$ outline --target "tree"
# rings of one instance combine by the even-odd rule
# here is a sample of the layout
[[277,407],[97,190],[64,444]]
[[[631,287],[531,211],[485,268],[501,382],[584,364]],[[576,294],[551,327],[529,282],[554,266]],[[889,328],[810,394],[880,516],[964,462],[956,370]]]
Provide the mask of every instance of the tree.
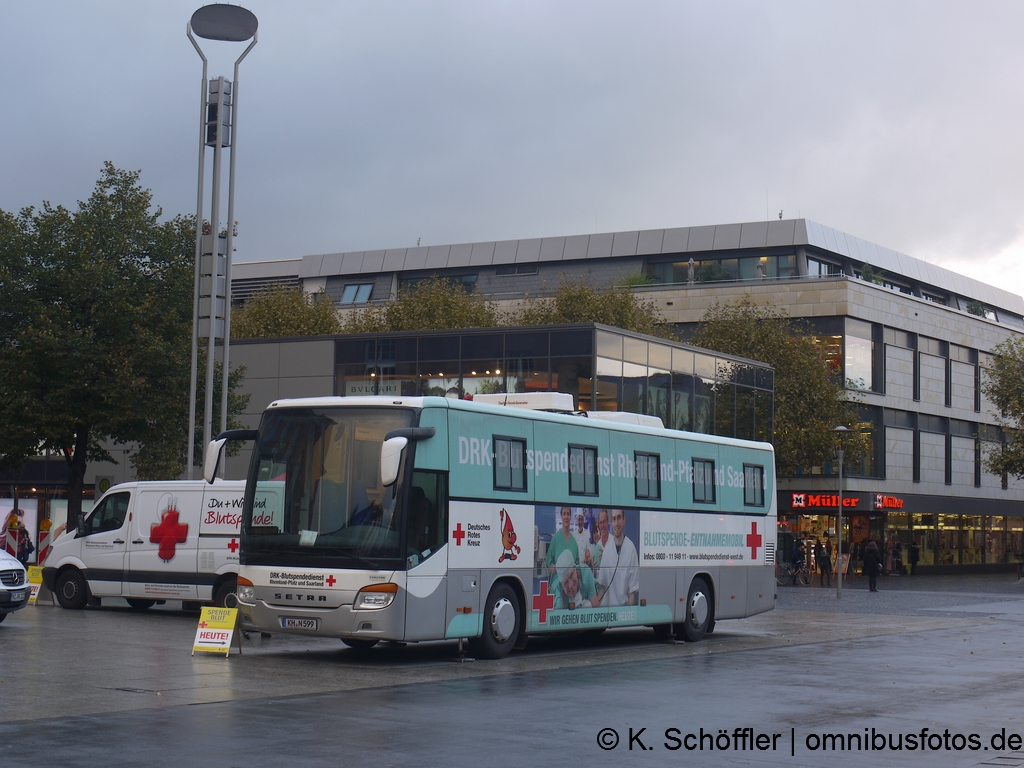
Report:
[[[187,388],[190,384],[186,379],[184,397],[175,398],[175,409],[180,412],[161,425],[154,425],[154,429],[131,459],[138,480],[159,480],[178,477],[184,474],[187,467],[188,421],[187,415],[188,405]],[[206,360],[205,350],[200,349],[198,363],[195,429],[193,433],[194,466],[202,466],[205,450],[203,443],[203,418],[205,403],[205,392]],[[251,395],[239,393],[246,371],[245,366],[239,366],[230,370],[229,380],[227,429],[237,429],[243,426],[238,417],[248,405]],[[215,361],[213,390],[214,394],[212,421],[215,433],[220,422],[222,374],[223,368],[221,362]],[[237,441],[229,441],[224,450],[227,456],[237,455],[242,448]]]
[[971,299],[966,306],[966,311],[972,315],[984,318],[988,318],[988,311],[986,307],[981,301]]
[[845,446],[847,465],[854,466],[863,455],[867,439],[857,428],[858,420],[854,404],[846,400],[847,392],[832,376],[827,363],[811,338],[794,334],[794,329],[787,315],[771,306],[755,306],[748,295],[733,304],[714,304],[707,311],[691,343],[706,349],[736,355],[767,363],[775,369],[774,401],[775,405],[774,431],[777,471],[780,476],[793,476],[801,469],[824,464],[834,458],[835,437],[831,430],[840,424],[852,429]]
[[300,288],[283,287],[277,286],[255,293],[243,306],[232,311],[231,326],[231,336],[235,339],[258,338],[271,338],[336,334],[342,330],[337,311],[329,297],[325,293],[312,294],[306,293]]
[[517,311],[511,313],[507,319],[508,325],[531,325],[596,322],[630,331],[666,338],[675,338],[672,328],[666,324],[654,302],[634,293],[627,285],[606,287],[596,286],[585,278],[564,276],[552,297],[531,299]]
[[720,261],[714,260],[703,262],[698,269],[695,278],[696,282],[700,283],[713,282],[728,281],[732,279],[732,275],[726,267],[722,265]]
[[467,291],[464,287],[442,277],[433,276],[419,282],[412,287],[400,289],[396,298],[386,304],[368,307],[352,313],[343,324],[344,333],[391,332],[418,330],[451,329],[489,327],[501,324],[502,316],[492,302],[488,301],[476,290]]
[[992,351],[995,356],[991,368],[984,369],[982,392],[995,407],[994,417],[1005,436],[1005,444],[994,450],[987,451],[984,460],[986,471],[999,475],[1007,474],[1019,478],[1024,478],[1024,339],[1018,337],[1008,339],[996,345]]
[[87,461],[115,461],[103,447],[104,443],[154,445],[176,431],[178,421],[187,423],[195,230],[195,219],[179,216],[160,223],[161,209],[152,207],[152,194],[138,185],[139,172],[119,170],[107,162],[91,196],[73,211],[44,202],[42,209],[25,208],[16,216],[0,212],[0,285],[7,309],[0,315],[0,380],[4,398],[3,432],[0,436],[0,453],[8,463],[19,462],[47,448],[64,456],[68,469],[68,515],[71,522],[79,515]]

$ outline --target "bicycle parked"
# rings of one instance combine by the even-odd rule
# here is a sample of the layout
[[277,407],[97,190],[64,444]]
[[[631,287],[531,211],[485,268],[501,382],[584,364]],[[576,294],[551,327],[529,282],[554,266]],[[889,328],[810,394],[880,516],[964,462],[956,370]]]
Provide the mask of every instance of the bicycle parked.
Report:
[[805,586],[809,585],[810,581],[810,575],[806,568],[803,564],[784,563],[778,565],[776,573],[776,580],[778,585],[785,585],[789,584]]

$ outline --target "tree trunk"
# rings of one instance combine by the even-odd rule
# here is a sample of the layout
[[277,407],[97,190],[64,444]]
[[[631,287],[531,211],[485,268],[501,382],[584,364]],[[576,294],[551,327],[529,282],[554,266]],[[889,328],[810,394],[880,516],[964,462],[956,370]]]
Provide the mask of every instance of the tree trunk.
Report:
[[68,469],[67,496],[67,530],[71,531],[75,530],[79,516],[82,511],[82,500],[84,485],[84,477],[87,465],[87,449],[89,437],[89,429],[88,425],[78,424],[76,432],[75,444],[71,454],[66,449],[64,454]]

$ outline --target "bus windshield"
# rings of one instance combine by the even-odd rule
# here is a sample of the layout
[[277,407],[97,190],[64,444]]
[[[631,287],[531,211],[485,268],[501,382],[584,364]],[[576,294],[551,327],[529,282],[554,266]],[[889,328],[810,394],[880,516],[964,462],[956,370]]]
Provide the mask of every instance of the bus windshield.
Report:
[[401,496],[402,474],[394,485],[384,488],[380,483],[380,448],[389,430],[412,426],[415,412],[409,409],[359,407],[284,409],[267,413],[260,428],[247,486],[243,516],[241,563],[246,564],[316,566],[340,568],[372,568],[394,566],[388,561],[401,559],[400,538],[402,529],[396,502]]

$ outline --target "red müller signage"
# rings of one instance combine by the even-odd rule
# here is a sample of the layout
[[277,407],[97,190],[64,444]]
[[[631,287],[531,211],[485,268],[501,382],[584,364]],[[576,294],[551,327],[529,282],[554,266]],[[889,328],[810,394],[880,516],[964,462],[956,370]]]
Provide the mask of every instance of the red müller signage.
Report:
[[904,499],[894,495],[876,494],[875,495],[874,509],[902,509],[904,505]]
[[[831,508],[838,509],[839,505],[839,494],[824,494],[794,493],[791,495],[792,501],[792,508],[797,509],[822,508],[828,509]],[[856,508],[860,502],[858,497],[843,496],[842,503],[843,508]]]

